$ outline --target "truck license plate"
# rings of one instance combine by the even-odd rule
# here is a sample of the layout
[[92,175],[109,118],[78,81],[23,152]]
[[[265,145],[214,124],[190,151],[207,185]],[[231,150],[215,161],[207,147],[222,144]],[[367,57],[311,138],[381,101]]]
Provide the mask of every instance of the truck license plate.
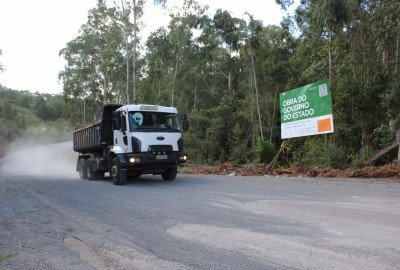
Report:
[[164,160],[168,158],[168,156],[166,155],[156,155],[156,159],[159,160]]

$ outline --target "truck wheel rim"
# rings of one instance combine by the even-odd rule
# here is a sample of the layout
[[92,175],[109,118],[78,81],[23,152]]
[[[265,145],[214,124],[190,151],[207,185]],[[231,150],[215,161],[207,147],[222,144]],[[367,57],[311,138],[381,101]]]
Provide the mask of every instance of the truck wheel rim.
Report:
[[118,167],[115,165],[113,165],[111,169],[111,172],[112,178],[116,178],[118,173]]

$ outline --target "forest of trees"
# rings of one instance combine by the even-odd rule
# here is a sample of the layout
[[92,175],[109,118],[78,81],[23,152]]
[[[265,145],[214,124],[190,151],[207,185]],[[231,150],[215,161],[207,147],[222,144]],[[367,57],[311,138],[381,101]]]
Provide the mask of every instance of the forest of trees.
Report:
[[[282,163],[339,167],[356,165],[376,151],[392,143],[400,126],[400,47],[400,2],[396,0],[302,0],[294,13],[287,13],[280,26],[266,25],[247,13],[241,18],[234,17],[226,10],[218,10],[210,16],[207,8],[192,0],[186,0],[181,8],[170,14],[169,24],[151,33],[147,40],[138,41],[145,0],[126,1],[110,6],[101,0],[89,13],[88,20],[81,28],[79,35],[69,42],[59,53],[68,63],[60,74],[60,79],[64,85],[63,95],[46,99],[49,112],[34,111],[42,120],[66,119],[71,123],[96,121],[103,103],[129,103],[134,102],[174,106],[189,115],[191,128],[185,135],[185,149],[193,162],[214,163],[229,161],[240,164],[257,161],[269,161],[281,144],[280,133],[279,94],[321,79],[329,79],[332,92],[335,134],[290,139]],[[285,11],[292,7],[293,0],[275,0]],[[166,1],[153,1],[162,6]],[[55,102],[60,102],[59,106],[51,106]],[[395,157],[388,155],[387,162]]]

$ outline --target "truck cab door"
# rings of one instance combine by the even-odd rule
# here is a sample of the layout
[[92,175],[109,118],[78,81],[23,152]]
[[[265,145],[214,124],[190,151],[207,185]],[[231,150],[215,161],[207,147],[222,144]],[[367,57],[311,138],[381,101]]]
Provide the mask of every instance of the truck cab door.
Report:
[[120,148],[122,152],[127,152],[129,151],[128,138],[129,131],[127,129],[127,120],[125,114],[122,112],[116,112],[113,116],[113,139],[114,147],[118,147]]

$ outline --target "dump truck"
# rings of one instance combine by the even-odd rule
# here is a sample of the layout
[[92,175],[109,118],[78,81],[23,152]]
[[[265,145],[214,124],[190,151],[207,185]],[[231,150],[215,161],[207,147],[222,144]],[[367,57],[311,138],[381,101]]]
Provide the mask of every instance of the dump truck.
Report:
[[104,106],[100,121],[90,126],[76,126],[73,135],[73,150],[79,153],[76,169],[79,173],[80,178],[92,180],[104,178],[105,173],[109,172],[111,180],[117,185],[122,185],[126,183],[128,177],[138,177],[143,174],[161,175],[164,180],[171,181],[176,178],[178,165],[187,162],[187,157],[183,152],[183,142],[182,133],[187,130],[189,126],[186,114],[178,113],[177,108],[154,105],[140,104],[125,105],[117,104],[109,104]]

